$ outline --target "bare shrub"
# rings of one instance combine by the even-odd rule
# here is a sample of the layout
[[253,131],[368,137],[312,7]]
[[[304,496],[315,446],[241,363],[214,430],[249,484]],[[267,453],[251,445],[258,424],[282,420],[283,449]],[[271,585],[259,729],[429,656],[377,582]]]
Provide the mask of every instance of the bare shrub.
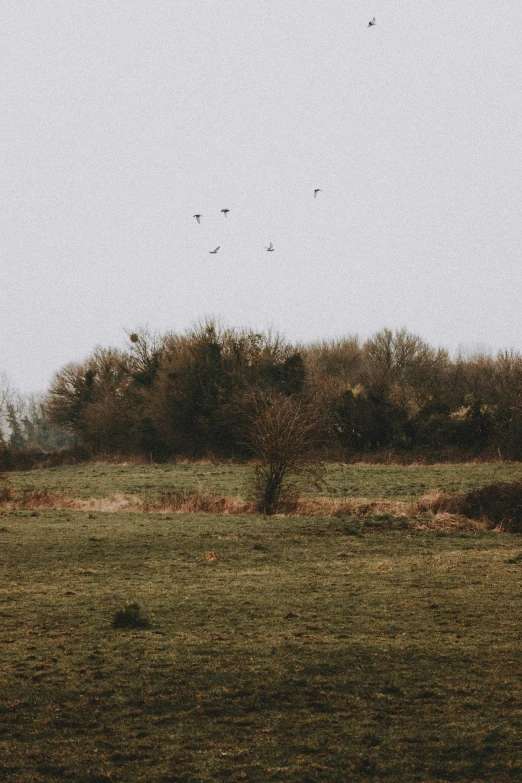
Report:
[[324,470],[322,463],[314,459],[314,451],[320,444],[323,434],[323,425],[316,407],[291,396],[276,394],[260,394],[252,396],[245,442],[257,460],[253,480],[253,492],[258,512],[271,515],[280,511],[295,511],[299,494],[299,481],[306,480],[320,486]]

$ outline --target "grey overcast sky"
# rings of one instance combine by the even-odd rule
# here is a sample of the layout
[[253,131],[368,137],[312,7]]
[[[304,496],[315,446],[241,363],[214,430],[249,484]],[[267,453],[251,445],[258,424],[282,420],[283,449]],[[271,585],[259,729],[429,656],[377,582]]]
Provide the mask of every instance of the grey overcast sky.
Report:
[[125,329],[184,330],[206,316],[218,317],[225,325],[276,329],[295,342],[359,333],[363,338],[384,327],[405,327],[435,346],[481,345],[522,350],[522,2],[515,0],[220,0],[2,0],[0,7],[1,176],[0,181],[0,368],[21,391],[45,390],[55,371],[70,361],[81,361],[98,345],[124,345]]

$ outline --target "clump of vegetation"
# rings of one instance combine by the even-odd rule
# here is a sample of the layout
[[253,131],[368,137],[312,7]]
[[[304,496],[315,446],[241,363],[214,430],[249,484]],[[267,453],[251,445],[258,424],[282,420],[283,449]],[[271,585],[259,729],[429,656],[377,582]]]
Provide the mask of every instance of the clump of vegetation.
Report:
[[170,511],[180,513],[199,513],[232,514],[255,513],[253,504],[231,496],[223,496],[215,494],[206,494],[193,490],[179,489],[164,492],[154,501],[147,504],[145,510],[150,511]]
[[0,473],[0,503],[7,503],[13,500],[14,494],[12,489],[10,486],[8,481],[4,475]]
[[428,500],[417,504],[420,511],[427,510],[435,513],[444,512],[460,515],[476,520],[486,520],[489,527],[500,527],[504,530],[515,533],[522,533],[522,480],[508,481],[496,481],[481,487],[462,492],[450,494],[439,493]]
[[320,444],[322,435],[321,422],[315,409],[292,396],[280,395],[261,395],[253,399],[246,439],[247,444],[257,459],[254,475],[253,492],[258,512],[269,516],[278,512],[294,512],[297,507],[299,486],[296,482],[304,478],[318,485],[322,478],[322,464],[314,458],[313,452]]
[[246,442],[252,395],[290,397],[328,417],[331,424],[322,432],[321,450],[330,460],[411,463],[430,463],[475,459],[522,460],[522,353],[503,350],[496,355],[478,354],[452,359],[445,350],[434,348],[406,330],[383,329],[362,343],[356,336],[305,345],[292,345],[276,334],[222,327],[209,320],[182,334],[154,334],[142,329],[130,332],[126,349],[96,348],[83,363],[68,365],[57,372],[44,398],[18,393],[0,379],[0,471],[24,470],[84,462],[92,458],[145,460],[149,463],[182,458],[250,459],[256,456]]
[[141,614],[141,610],[139,604],[134,602],[126,604],[123,609],[117,610],[113,618],[112,625],[113,629],[145,629],[150,627],[150,621]]
[[56,492],[46,485],[38,487],[28,486],[23,486],[20,488],[14,488],[5,478],[0,475],[0,505],[8,505],[14,508],[72,508],[78,505],[78,501],[69,497],[66,493],[60,492]]

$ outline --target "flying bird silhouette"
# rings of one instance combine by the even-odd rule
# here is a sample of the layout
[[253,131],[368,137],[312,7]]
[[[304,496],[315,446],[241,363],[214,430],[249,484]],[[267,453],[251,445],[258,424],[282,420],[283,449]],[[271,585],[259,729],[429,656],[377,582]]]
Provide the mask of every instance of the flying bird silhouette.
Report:
[[272,243],[271,241],[269,247],[266,247],[266,250],[269,252],[275,251]]
[[200,214],[196,214],[192,216],[197,219],[196,220],[199,225],[200,222],[200,218],[203,216]]
[[318,192],[322,192],[322,190],[318,188],[314,189],[314,198],[316,198]]
[[221,212],[224,213],[225,218],[227,217],[227,213],[231,210],[224,208],[226,209],[222,209]]
[[368,23],[368,27],[376,25],[376,19],[374,16],[373,19]]
[[216,254],[220,248],[220,246],[217,246],[213,251],[209,251],[210,254]]

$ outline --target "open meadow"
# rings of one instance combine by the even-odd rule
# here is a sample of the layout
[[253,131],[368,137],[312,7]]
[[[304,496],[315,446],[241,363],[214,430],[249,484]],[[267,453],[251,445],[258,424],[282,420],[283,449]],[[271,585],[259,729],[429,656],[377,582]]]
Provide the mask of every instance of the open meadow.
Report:
[[[66,492],[72,496],[86,499],[90,497],[107,497],[115,493],[129,494],[152,500],[169,491],[183,491],[243,497],[247,494],[252,468],[245,464],[205,463],[155,464],[151,465],[94,463],[19,472],[6,474],[11,485],[18,490],[26,490],[47,488],[53,492]],[[505,462],[501,463],[473,463],[399,466],[333,463],[326,465],[325,485],[322,494],[334,498],[354,497],[402,499],[413,499],[436,488],[448,492],[466,490],[495,481],[509,481],[522,477],[522,464]],[[318,494],[315,489],[303,487],[304,494]]]
[[[230,781],[306,783],[311,781],[504,782],[522,780],[522,703],[521,652],[522,538],[507,532],[414,527],[400,514],[277,516],[81,511],[72,508],[26,507],[5,503],[0,509],[0,777],[5,783],[156,783]],[[20,492],[66,493],[73,498],[107,498],[116,493],[154,500],[166,492],[181,491],[244,496],[248,482],[248,466],[210,465],[133,466],[97,464],[9,474],[9,485]],[[520,464],[417,467],[329,466],[325,491],[333,498],[355,496],[407,501],[436,488],[449,491],[520,477]],[[114,627],[115,612],[135,601],[145,627]]]

